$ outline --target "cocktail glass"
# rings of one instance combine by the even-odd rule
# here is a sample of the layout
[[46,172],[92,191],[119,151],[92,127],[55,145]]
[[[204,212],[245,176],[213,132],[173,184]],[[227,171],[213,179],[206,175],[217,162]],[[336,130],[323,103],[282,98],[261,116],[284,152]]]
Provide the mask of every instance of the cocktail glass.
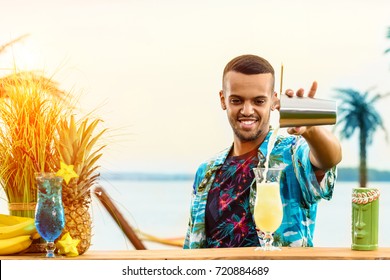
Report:
[[254,220],[259,233],[260,245],[264,240],[264,245],[255,249],[267,251],[282,250],[278,247],[273,246],[273,233],[280,227],[283,217],[283,207],[280,194],[280,178],[283,168],[276,167],[278,168],[253,168],[256,180],[256,195],[254,211]]
[[46,257],[51,258],[55,257],[54,251],[56,247],[54,242],[60,235],[65,225],[65,219],[64,210],[62,202],[62,184],[63,178],[55,175],[55,173],[40,173],[36,176],[38,191],[38,196],[35,214],[35,222],[36,228],[41,237],[46,241],[46,250],[47,252]]
[[378,235],[379,213],[379,201],[380,193],[379,189],[374,188],[360,187],[358,188],[353,188],[352,199],[352,250],[376,250],[378,247]]

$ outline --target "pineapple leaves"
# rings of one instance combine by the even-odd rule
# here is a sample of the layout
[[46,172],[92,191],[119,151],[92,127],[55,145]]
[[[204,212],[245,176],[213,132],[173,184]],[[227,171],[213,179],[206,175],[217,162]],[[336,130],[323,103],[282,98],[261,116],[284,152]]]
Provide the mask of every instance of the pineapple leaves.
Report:
[[69,121],[64,121],[59,125],[57,130],[59,137],[57,147],[61,158],[66,164],[74,166],[74,170],[80,176],[74,181],[77,181],[75,188],[74,194],[78,197],[85,192],[85,189],[89,190],[100,174],[95,174],[95,172],[99,166],[96,165],[97,161],[101,158],[102,154],[101,152],[107,145],[98,145],[99,141],[108,130],[104,129],[97,131],[98,126],[101,121],[100,119],[93,119],[85,118],[79,122],[76,121],[74,115],[71,115]]

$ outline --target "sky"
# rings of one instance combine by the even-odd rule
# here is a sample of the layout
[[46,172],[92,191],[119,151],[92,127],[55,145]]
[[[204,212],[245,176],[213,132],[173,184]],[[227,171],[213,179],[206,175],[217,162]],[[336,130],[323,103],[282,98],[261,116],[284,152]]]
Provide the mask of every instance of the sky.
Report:
[[[383,53],[390,45],[390,40],[385,38],[390,24],[390,0],[302,0],[298,1],[280,0],[270,1],[250,0],[246,1],[218,0],[213,1],[159,0],[88,0],[84,1],[66,0],[9,0],[1,2],[0,33],[0,46],[24,34],[30,35],[0,55],[0,72],[5,75],[14,65],[21,70],[40,70],[60,83],[61,88],[79,97],[80,115],[92,112],[103,120],[110,132],[105,139],[107,145],[100,163],[103,172],[123,171],[134,172],[194,173],[200,163],[231,144],[233,137],[225,112],[221,110],[219,103],[222,71],[227,62],[235,56],[248,53],[257,54],[269,60],[276,70],[276,80],[280,80],[280,66],[284,65],[283,88],[309,88],[313,80],[319,81],[316,97],[337,100],[335,88],[352,88],[363,92],[382,93],[390,92],[390,54]],[[389,171],[390,142],[386,142],[383,131],[378,131],[368,151],[368,167]],[[358,134],[349,140],[342,139],[343,157],[340,167],[359,167]],[[377,104],[377,109],[382,115],[386,127],[390,129],[389,98]]]

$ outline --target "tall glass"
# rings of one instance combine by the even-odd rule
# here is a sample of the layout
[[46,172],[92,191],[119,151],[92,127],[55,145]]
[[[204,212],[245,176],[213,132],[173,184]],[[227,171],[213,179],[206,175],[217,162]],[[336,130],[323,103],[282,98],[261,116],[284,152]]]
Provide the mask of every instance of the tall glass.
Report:
[[62,184],[63,178],[55,175],[55,173],[40,173],[36,176],[38,191],[38,196],[35,214],[35,224],[37,230],[40,235],[47,243],[46,247],[47,255],[45,256],[50,258],[55,257],[54,251],[56,247],[54,242],[60,235],[65,225],[65,219],[64,210],[62,202]]
[[353,188],[352,199],[352,250],[376,250],[378,247],[378,235],[379,213],[379,199],[380,193],[379,189],[373,188],[360,188]]
[[280,250],[280,248],[273,246],[273,233],[280,227],[283,217],[283,207],[280,194],[280,176],[283,168],[253,168],[256,180],[256,195],[254,211],[254,218],[256,226],[259,231],[259,237],[260,241],[264,241],[264,246],[262,247],[256,248],[256,250],[262,250],[267,251]]

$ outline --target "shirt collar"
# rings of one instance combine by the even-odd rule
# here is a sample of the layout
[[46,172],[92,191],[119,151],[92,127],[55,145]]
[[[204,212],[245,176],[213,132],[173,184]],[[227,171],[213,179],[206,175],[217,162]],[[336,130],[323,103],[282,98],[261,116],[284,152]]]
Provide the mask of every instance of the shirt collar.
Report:
[[[211,168],[213,168],[220,167],[225,161],[229,154],[229,153],[233,146],[233,142],[230,146],[219,153],[212,162]],[[273,129],[270,129],[270,130],[263,141],[260,145],[258,150],[259,152],[260,160],[262,160],[267,155],[267,151],[269,139],[273,131]]]

